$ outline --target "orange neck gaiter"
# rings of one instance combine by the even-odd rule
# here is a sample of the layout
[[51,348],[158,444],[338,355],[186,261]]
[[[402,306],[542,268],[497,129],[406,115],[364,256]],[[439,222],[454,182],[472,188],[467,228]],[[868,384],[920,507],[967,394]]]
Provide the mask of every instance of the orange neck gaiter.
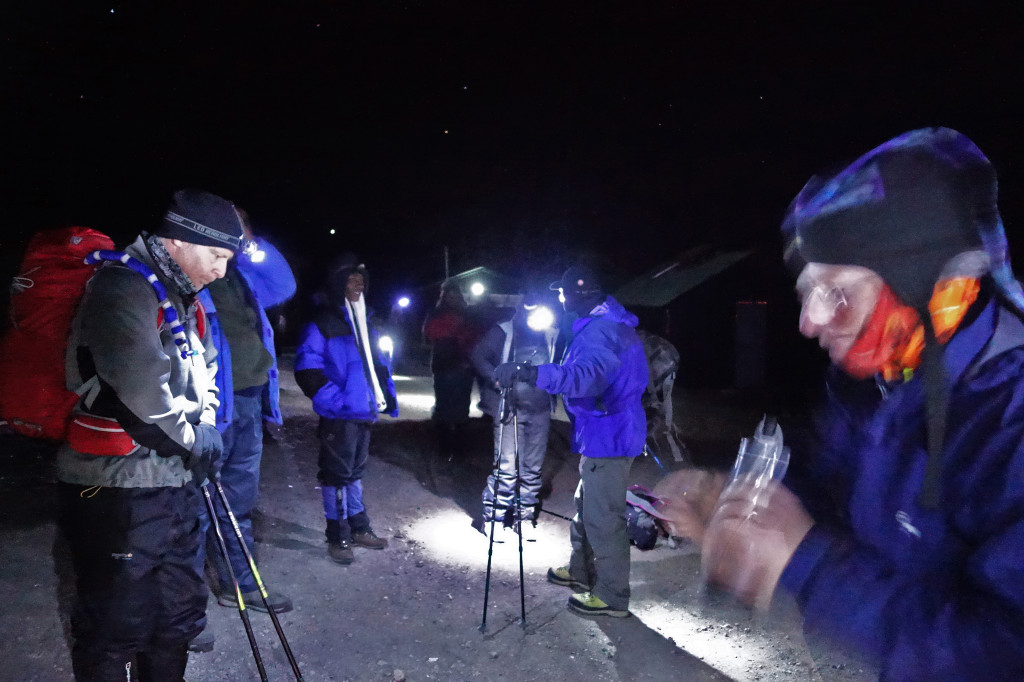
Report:
[[[909,378],[920,363],[926,330],[917,312],[900,301],[889,286],[884,285],[871,316],[855,342],[841,362],[843,370],[854,378],[864,379],[880,373],[886,382]],[[937,340],[943,345],[951,338],[980,291],[980,281],[976,278],[960,277],[942,281],[936,284],[928,306]]]

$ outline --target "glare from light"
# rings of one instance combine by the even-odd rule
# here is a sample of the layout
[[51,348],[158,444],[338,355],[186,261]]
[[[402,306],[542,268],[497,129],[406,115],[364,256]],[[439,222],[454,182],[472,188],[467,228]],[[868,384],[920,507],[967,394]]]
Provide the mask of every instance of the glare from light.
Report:
[[390,357],[394,351],[394,343],[392,338],[387,335],[381,335],[378,341],[378,345],[381,352]]
[[559,291],[558,289],[559,293],[558,299],[560,303],[564,304],[566,300],[564,295],[564,291],[560,288]]
[[[487,566],[490,524],[485,524],[488,535],[481,534],[470,525],[470,519],[464,511],[455,509],[439,509],[435,512],[425,514],[412,523],[405,531],[407,537],[416,541],[426,554],[441,564],[484,570]],[[570,551],[568,522],[550,515],[542,515],[536,528],[528,525],[523,544],[523,570],[533,573],[539,581],[543,578],[548,567],[564,565],[567,561]],[[492,571],[510,575],[519,573],[519,550],[518,535],[509,529],[504,529],[500,522],[495,524],[495,542],[493,548]]]
[[251,262],[256,263],[260,263],[264,261],[266,257],[266,253],[262,250],[255,250],[250,256]]
[[337,231],[333,228],[332,227],[329,231],[329,234],[334,235],[336,232]]
[[406,296],[401,296],[397,301],[397,305],[401,308],[407,308],[411,302],[410,298]]
[[765,671],[775,667],[779,652],[769,636],[761,628],[739,628],[727,621],[718,621],[709,613],[695,613],[685,606],[667,606],[664,602],[632,599],[629,610],[648,627],[674,642],[678,647],[699,658],[737,682],[752,682],[765,679]]
[[474,296],[478,297],[482,295],[486,290],[485,286],[480,282],[473,282],[470,287],[470,293]]
[[536,306],[527,314],[527,325],[531,330],[539,332],[549,329],[554,323],[555,318],[553,312],[548,308],[544,306]]

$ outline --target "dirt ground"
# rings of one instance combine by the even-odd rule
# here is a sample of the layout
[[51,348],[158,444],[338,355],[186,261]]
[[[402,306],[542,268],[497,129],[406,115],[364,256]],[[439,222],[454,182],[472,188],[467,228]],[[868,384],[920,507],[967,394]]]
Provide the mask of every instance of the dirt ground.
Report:
[[[649,551],[632,550],[632,618],[583,619],[565,610],[568,590],[545,582],[546,568],[564,564],[569,554],[568,523],[577,476],[565,422],[554,422],[545,468],[546,510],[536,528],[527,531],[521,554],[516,534],[498,528],[493,548],[485,627],[482,631],[489,541],[469,525],[491,463],[490,424],[480,417],[473,419],[470,436],[475,456],[451,463],[435,454],[429,421],[429,379],[409,376],[399,383],[404,418],[380,422],[374,431],[364,493],[376,532],[391,543],[385,551],[356,550],[356,562],[340,567],[327,558],[316,470],[315,419],[307,402],[284,371],[285,424],[265,446],[260,507],[255,520],[260,570],[269,588],[289,594],[296,609],[278,617],[305,680],[822,680],[868,680],[877,677],[872,668],[826,643],[807,639],[792,601],[781,593],[766,613],[754,613],[701,585],[698,552],[691,546],[665,543]],[[52,460],[44,448],[7,438],[0,445],[0,680],[71,680],[67,612],[74,590],[64,546],[54,527]],[[753,429],[761,407],[744,407],[734,394],[677,393],[677,418],[694,460],[703,465],[730,461],[739,437]],[[211,598],[208,616],[217,641],[213,653],[191,655],[186,678],[193,682],[260,679],[237,610],[220,607]],[[268,615],[251,613],[257,641],[270,680],[295,679]],[[664,472],[649,456],[634,463],[633,482],[651,486]],[[667,470],[682,465],[661,457]],[[520,593],[520,556],[524,578]]]

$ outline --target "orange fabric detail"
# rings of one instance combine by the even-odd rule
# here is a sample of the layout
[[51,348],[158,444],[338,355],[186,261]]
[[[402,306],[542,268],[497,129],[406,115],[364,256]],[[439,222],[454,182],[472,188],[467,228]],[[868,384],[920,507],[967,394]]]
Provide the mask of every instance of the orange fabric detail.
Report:
[[[842,362],[843,370],[855,378],[867,378],[880,373],[888,383],[905,377],[919,366],[925,339],[925,329],[917,312],[900,301],[886,284],[882,290],[873,312],[860,335]],[[975,302],[980,291],[980,281],[976,278],[960,277],[942,281],[936,284],[928,307],[937,339],[943,345],[952,337],[971,305]]]

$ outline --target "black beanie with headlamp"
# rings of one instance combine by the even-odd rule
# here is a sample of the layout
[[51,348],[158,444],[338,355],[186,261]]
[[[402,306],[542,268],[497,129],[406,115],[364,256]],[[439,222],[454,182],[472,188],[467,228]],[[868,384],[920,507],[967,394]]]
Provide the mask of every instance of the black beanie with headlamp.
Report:
[[175,192],[160,224],[152,233],[163,238],[178,239],[188,243],[225,248],[237,252],[241,249],[244,236],[243,221],[232,202],[204,190],[192,189],[185,189]]

